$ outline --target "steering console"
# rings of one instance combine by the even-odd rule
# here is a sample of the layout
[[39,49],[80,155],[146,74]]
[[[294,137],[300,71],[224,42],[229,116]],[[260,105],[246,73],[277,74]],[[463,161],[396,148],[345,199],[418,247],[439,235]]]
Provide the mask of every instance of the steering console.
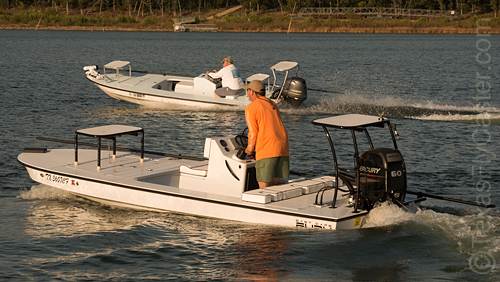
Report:
[[235,138],[236,143],[240,146],[240,148],[237,153],[237,157],[242,160],[246,158],[247,155],[245,151],[248,145],[248,137],[246,132],[248,129],[249,128],[245,128],[241,135],[237,135]]

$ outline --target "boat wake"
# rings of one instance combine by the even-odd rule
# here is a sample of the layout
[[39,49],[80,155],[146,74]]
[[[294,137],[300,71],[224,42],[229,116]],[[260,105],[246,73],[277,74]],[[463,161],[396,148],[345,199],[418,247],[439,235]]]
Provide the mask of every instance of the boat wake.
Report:
[[415,207],[411,207],[407,210],[402,209],[391,203],[387,202],[373,209],[366,218],[365,227],[392,227],[396,226],[417,232],[422,232],[429,236],[435,236],[444,237],[456,241],[461,253],[472,254],[478,250],[473,249],[472,241],[482,240],[481,249],[486,249],[494,253],[500,251],[500,232],[494,227],[500,225],[500,211],[485,210],[483,214],[475,209],[467,209],[461,210],[449,207],[443,208],[426,207],[425,209]]
[[42,184],[32,186],[30,189],[23,189],[20,194],[17,198],[25,200],[43,200],[41,199],[50,200],[65,200],[75,198],[74,194],[61,189]]
[[[444,121],[467,123],[476,123],[476,119],[489,119],[492,124],[500,125],[500,108],[496,107],[480,108],[473,105],[469,106],[460,106],[439,104],[433,101],[415,102],[409,102],[399,98],[390,97],[373,99],[355,95],[339,95],[335,97],[324,97],[318,98],[312,97],[304,102],[299,108],[294,108],[281,105],[280,109],[284,115],[290,116],[301,115],[299,116],[320,115],[359,114],[372,115],[383,115],[390,118],[399,118],[425,120]],[[143,105],[136,110],[157,111],[179,111],[202,112],[239,112],[244,111],[244,107],[219,106],[208,108],[202,108],[186,106],[180,106],[172,104],[153,105],[155,106]]]
[[[119,230],[129,230],[137,227],[149,226],[163,230],[170,229],[183,230],[189,233],[197,234],[208,229],[214,229],[215,234],[219,230],[227,230],[228,226],[232,229],[245,230],[249,228],[253,230],[256,226],[231,221],[194,217],[190,215],[182,215],[174,213],[160,213],[115,207],[104,205],[77,197],[71,193],[49,186],[41,184],[22,191],[18,198],[29,200],[53,200],[59,202],[59,205],[42,205],[35,208],[32,220],[35,227],[30,233],[45,237],[63,236],[74,233],[80,235],[93,234],[97,232],[115,232]],[[364,227],[367,231],[384,228],[390,232],[395,228],[428,237],[444,238],[456,245],[460,253],[470,255],[474,254],[477,250],[472,247],[472,241],[482,239],[481,249],[486,249],[490,252],[495,253],[500,251],[500,232],[494,227],[500,225],[500,212],[495,210],[486,210],[484,215],[474,208],[460,209],[449,207],[418,207],[412,204],[407,208],[403,209],[389,202],[385,202],[372,209],[366,219]],[[483,230],[478,230],[478,223],[485,224]],[[261,226],[262,230],[267,230],[267,227]]]
[[491,120],[492,124],[500,124],[500,108],[495,107],[481,108],[474,106],[462,106],[444,105],[438,104],[433,101],[415,102],[409,102],[399,98],[390,97],[373,99],[369,99],[365,97],[356,95],[341,95],[334,97],[323,97],[315,100],[313,99],[307,100],[300,108],[296,109],[284,108],[283,111],[288,114],[311,115],[334,115],[350,113],[373,115],[378,115],[382,114],[387,117],[443,121],[449,121],[469,123],[475,123],[477,119],[487,118]]

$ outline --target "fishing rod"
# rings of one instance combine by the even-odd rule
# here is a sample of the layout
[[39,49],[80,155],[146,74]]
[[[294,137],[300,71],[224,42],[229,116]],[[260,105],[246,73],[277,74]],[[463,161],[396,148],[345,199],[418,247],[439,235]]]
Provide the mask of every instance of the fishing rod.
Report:
[[436,199],[454,202],[471,205],[478,206],[486,208],[494,208],[497,206],[493,205],[487,205],[475,202],[468,201],[439,196],[425,193],[420,192],[416,192],[408,191],[405,193],[409,194],[416,195],[420,197],[422,197],[422,196]]
[[[148,151],[144,151],[144,154],[158,155],[162,156],[171,157],[182,159],[187,159],[191,160],[202,161],[207,160],[206,158],[202,158],[186,156],[171,154],[158,152]],[[73,141],[64,140],[42,137],[36,137],[37,140],[49,141],[54,142],[70,144],[75,144],[75,142]],[[116,147],[117,150],[131,152],[138,153],[142,152],[139,150],[120,147]],[[99,146],[95,144],[89,143],[78,142],[78,145],[93,147],[97,147]],[[107,145],[101,144],[101,148],[107,149]]]
[[332,91],[326,90],[316,89],[306,88],[309,90],[313,91],[324,92],[338,94],[346,94],[343,92]]

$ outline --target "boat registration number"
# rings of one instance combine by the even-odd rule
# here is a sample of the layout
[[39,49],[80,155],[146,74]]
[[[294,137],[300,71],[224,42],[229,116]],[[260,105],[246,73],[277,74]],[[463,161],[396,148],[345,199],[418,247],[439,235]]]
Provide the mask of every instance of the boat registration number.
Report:
[[54,182],[64,184],[68,184],[69,182],[69,178],[67,177],[57,175],[53,174],[46,173],[41,175],[43,178],[44,176],[47,181]]
[[144,94],[132,93],[128,93],[132,96],[138,98],[143,98],[146,96]]
[[310,221],[300,220],[297,219],[296,222],[296,227],[314,228],[329,229],[333,229],[331,225],[330,224],[320,223],[314,223]]

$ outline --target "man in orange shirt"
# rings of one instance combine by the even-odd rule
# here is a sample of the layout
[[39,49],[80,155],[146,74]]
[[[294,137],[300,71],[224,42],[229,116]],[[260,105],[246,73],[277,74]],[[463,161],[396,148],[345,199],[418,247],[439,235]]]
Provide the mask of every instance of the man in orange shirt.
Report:
[[251,102],[245,109],[245,117],[249,129],[248,136],[248,145],[245,152],[250,155],[255,149],[256,155],[256,171],[257,179],[260,188],[279,184],[279,178],[289,178],[289,145],[287,132],[283,124],[278,107],[274,102],[265,97],[265,88],[262,81],[255,80],[242,88],[247,89],[247,94]]

